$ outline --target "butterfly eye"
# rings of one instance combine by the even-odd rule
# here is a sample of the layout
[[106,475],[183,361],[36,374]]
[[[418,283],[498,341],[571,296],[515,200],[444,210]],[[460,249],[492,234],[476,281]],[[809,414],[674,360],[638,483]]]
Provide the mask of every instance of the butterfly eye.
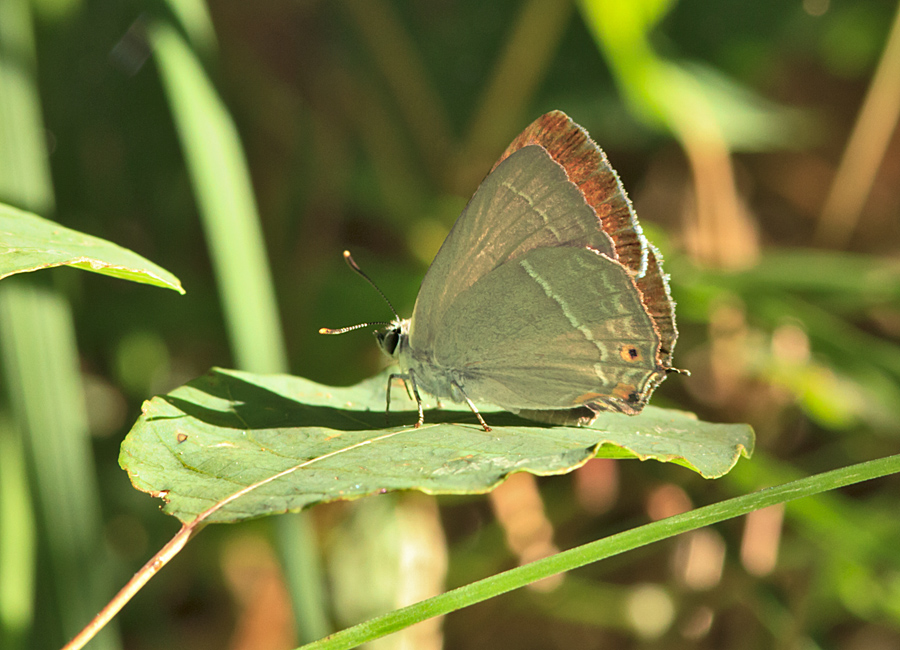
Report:
[[393,356],[399,341],[399,334],[397,329],[393,328],[390,328],[385,331],[379,331],[375,332],[378,344],[387,355]]

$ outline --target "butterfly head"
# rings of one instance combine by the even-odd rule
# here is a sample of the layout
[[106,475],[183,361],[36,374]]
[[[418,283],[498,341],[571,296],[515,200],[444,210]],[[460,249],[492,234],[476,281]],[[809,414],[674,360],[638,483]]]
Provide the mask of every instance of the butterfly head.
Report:
[[379,347],[390,357],[396,358],[407,343],[410,323],[409,319],[402,319],[398,318],[393,321],[385,328],[374,332]]

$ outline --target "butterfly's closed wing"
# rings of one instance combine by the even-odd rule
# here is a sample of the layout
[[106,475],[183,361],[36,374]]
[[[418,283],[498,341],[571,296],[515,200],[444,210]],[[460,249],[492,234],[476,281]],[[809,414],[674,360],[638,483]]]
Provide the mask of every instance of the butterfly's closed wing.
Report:
[[491,402],[512,411],[575,408],[589,403],[613,411],[636,412],[643,404],[648,391],[665,372],[655,361],[659,340],[649,315],[642,307],[633,279],[621,264],[587,247],[549,247],[534,249],[496,268],[456,297],[442,322],[435,325],[436,342],[431,358],[439,373],[450,373],[472,399]]
[[418,388],[439,397],[468,400],[491,402],[535,419],[559,423],[588,422],[602,409],[637,414],[669,370],[676,336],[674,309],[658,254],[643,236],[635,214],[614,170],[584,130],[557,110],[540,117],[513,141],[461,214],[425,276],[410,321],[398,319],[377,337],[385,352],[399,361],[402,377],[408,379],[420,405],[419,424],[424,420]]
[[569,180],[576,185],[588,204],[593,208],[605,233],[612,239],[617,260],[634,273],[644,306],[651,315],[661,340],[659,356],[661,365],[669,368],[677,335],[673,302],[670,295],[666,277],[661,270],[661,255],[644,237],[636,215],[618,178],[603,153],[584,130],[561,111],[551,111],[538,118],[516,137],[496,163],[494,169],[509,156],[526,146],[539,145],[564,169]]
[[536,248],[558,246],[590,246],[611,256],[615,256],[612,240],[601,229],[596,214],[573,184],[569,182],[563,169],[540,146],[528,146],[516,152],[495,169],[483,182],[452,229],[428,270],[419,292],[410,325],[410,345],[415,349],[432,349],[436,343],[435,332],[457,295],[503,263]]

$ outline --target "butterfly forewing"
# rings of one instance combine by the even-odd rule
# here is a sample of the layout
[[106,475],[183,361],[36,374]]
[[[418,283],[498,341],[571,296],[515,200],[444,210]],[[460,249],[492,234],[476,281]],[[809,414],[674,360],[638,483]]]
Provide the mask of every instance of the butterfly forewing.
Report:
[[434,335],[457,296],[503,263],[537,248],[567,245],[589,246],[614,257],[612,241],[602,230],[595,213],[574,185],[569,182],[563,169],[540,146],[529,146],[517,151],[488,175],[458,219],[435,258],[424,279],[417,299],[410,327],[410,345],[414,348],[432,348],[438,343]]
[[544,148],[550,157],[564,169],[569,180],[576,185],[587,203],[595,210],[602,229],[613,241],[615,249],[615,259],[640,277],[646,272],[649,252],[649,245],[643,234],[635,212],[615,170],[611,167],[604,153],[590,137],[588,133],[561,111],[551,111],[538,118],[513,140],[495,165],[499,165],[509,156],[524,147],[538,145]]
[[524,147],[539,145],[564,169],[569,180],[577,186],[588,204],[594,209],[603,230],[613,241],[616,259],[634,273],[644,306],[651,315],[662,340],[660,354],[662,364],[669,368],[677,335],[673,302],[670,295],[667,278],[661,269],[661,255],[645,238],[636,215],[618,176],[609,163],[605,155],[585,130],[560,111],[551,111],[538,118],[514,139],[495,166]]

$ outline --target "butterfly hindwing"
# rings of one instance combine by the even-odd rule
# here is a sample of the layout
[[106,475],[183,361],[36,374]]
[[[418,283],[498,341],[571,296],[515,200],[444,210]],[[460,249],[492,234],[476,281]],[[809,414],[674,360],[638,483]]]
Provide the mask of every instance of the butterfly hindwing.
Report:
[[646,387],[661,371],[656,362],[659,340],[650,317],[641,306],[640,296],[628,271],[621,264],[588,247],[548,247],[531,250],[486,274],[454,300],[441,322],[435,325],[435,344],[432,350],[432,362],[443,372],[450,372],[465,389],[470,398],[490,402],[515,411],[523,409],[563,409],[594,402],[641,401]]

